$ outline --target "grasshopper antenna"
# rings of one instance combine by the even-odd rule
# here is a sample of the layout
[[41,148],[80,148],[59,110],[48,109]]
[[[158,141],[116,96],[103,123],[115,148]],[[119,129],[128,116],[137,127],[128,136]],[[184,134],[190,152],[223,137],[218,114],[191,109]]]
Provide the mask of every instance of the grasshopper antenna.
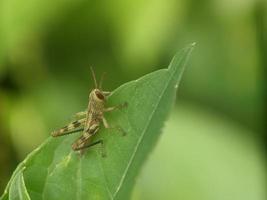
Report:
[[98,87],[95,74],[93,68],[91,66],[90,68],[94,82],[96,88],[98,88]]
[[104,77],[105,77],[106,73],[104,72],[101,77],[99,84],[99,89],[102,89],[102,85]]

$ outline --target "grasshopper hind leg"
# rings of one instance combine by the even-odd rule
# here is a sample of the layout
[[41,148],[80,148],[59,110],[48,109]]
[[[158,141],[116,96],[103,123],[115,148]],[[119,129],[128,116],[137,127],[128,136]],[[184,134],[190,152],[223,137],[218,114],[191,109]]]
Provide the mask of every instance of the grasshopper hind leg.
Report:
[[79,152],[81,155],[84,154],[85,150],[96,145],[100,144],[101,146],[101,155],[102,157],[106,157],[106,153],[104,145],[104,143],[103,139],[100,139],[92,143],[89,142],[91,142],[91,138],[88,138],[84,140],[82,139],[83,137],[82,135],[80,138],[73,143],[72,148],[75,151],[79,151]]
[[66,126],[52,132],[51,135],[54,137],[62,136],[65,135],[80,131],[82,131],[84,128],[85,118],[83,119],[81,119],[73,122]]

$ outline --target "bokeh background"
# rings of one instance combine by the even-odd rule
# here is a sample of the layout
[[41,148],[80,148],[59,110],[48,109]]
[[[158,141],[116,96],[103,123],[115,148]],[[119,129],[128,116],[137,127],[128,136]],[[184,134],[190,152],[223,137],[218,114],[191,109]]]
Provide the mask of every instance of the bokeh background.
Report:
[[66,123],[75,112],[82,110],[87,107],[88,93],[93,86],[89,66],[93,66],[98,77],[104,72],[108,73],[103,86],[109,91],[126,82],[158,69],[166,67],[176,51],[193,42],[197,43],[181,83],[176,103],[160,139],[143,168],[133,192],[133,200],[139,199],[230,200],[244,199],[253,200],[262,200],[266,198],[266,165],[267,73],[267,2],[262,0],[128,0],[99,1],[95,0],[48,0],[44,1],[28,0],[0,0],[0,194],[2,192],[13,171],[19,162],[45,139],[53,129]]

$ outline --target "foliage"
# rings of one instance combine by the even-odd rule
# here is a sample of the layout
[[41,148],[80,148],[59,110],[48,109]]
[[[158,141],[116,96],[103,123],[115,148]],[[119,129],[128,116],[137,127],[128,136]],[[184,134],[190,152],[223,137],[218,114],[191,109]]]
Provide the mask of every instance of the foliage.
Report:
[[51,200],[56,199],[128,199],[134,184],[134,179],[148,154],[155,144],[166,119],[174,103],[177,88],[184,70],[186,62],[193,48],[193,43],[175,55],[168,69],[162,69],[147,75],[135,81],[132,81],[123,85],[114,91],[108,100],[108,105],[114,105],[127,102],[129,107],[120,111],[109,114],[107,118],[110,123],[120,125],[128,134],[124,137],[109,130],[101,130],[96,139],[100,137],[104,139],[107,158],[102,158],[98,148],[91,148],[82,156],[72,151],[70,147],[73,142],[77,137],[76,133],[70,136],[58,138],[49,138],[39,147],[28,156],[18,167],[14,173],[1,199],[47,199]]

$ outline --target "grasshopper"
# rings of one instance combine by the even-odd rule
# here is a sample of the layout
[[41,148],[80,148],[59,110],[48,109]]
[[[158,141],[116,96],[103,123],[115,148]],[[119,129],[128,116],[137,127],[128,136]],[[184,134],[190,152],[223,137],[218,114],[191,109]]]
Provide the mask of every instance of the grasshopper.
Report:
[[90,92],[89,97],[89,101],[88,106],[86,111],[79,112],[74,115],[77,120],[72,122],[66,126],[52,132],[51,134],[53,137],[57,137],[81,131],[83,131],[82,135],[72,144],[72,148],[74,151],[78,151],[82,154],[84,149],[91,147],[100,143],[102,147],[102,156],[105,158],[106,154],[103,149],[103,139],[99,139],[98,141],[91,143],[93,137],[99,130],[101,123],[103,123],[104,127],[108,129],[116,129],[124,135],[126,134],[120,126],[112,127],[110,126],[104,116],[104,113],[113,111],[117,109],[121,109],[127,106],[127,103],[126,103],[111,107],[105,107],[106,99],[111,93],[107,91],[102,91],[102,86],[103,74],[100,80],[99,84],[97,84],[96,77],[94,72],[92,68],[91,69],[92,75],[95,86],[95,88]]

